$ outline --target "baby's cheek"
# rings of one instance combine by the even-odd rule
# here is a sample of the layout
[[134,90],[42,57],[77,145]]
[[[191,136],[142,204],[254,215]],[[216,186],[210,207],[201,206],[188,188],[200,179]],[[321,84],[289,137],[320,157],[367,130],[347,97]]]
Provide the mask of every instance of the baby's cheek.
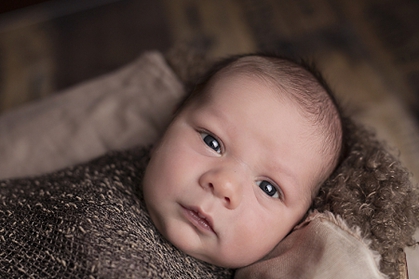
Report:
[[[214,264],[224,267],[231,268],[238,268],[243,267],[255,262],[261,258],[263,257],[258,257],[252,250],[244,249],[231,249],[231,248],[221,252],[220,252],[215,255]],[[253,252],[248,252],[251,251]]]
[[235,253],[231,254],[231,258],[236,257],[236,260],[242,267],[258,261],[267,256],[286,236],[294,227],[294,222],[290,219],[277,217],[280,216],[284,216],[284,209],[272,210],[272,212],[265,212],[254,209],[258,207],[253,206],[253,210],[247,214],[247,218],[237,220],[237,224],[241,221],[242,225],[236,228],[236,236],[230,241],[236,245],[228,247],[226,253],[230,253],[231,251],[235,251]]
[[241,233],[237,233],[235,237],[230,241],[226,241],[225,245],[222,245],[217,253],[214,254],[215,260],[219,261],[218,265],[230,268],[237,268],[246,266],[252,263],[256,262],[261,259],[265,256],[277,245],[270,241],[269,242],[265,242],[259,238],[255,238],[246,236],[243,232]]

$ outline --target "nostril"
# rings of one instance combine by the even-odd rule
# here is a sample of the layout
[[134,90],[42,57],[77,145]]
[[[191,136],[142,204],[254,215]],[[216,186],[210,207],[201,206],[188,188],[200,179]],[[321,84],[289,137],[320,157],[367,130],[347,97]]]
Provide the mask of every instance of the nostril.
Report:
[[209,183],[209,188],[213,189],[214,187],[212,183]]
[[225,196],[225,200],[229,205],[230,201],[230,198],[226,197]]

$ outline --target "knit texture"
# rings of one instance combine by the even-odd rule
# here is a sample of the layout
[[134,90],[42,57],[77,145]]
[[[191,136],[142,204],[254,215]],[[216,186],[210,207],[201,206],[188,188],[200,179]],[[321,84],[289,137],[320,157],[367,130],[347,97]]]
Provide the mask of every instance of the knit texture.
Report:
[[231,278],[232,271],[204,263],[181,252],[164,239],[152,224],[145,207],[141,192],[141,183],[145,167],[149,159],[149,149],[138,148],[127,151],[113,152],[90,162],[38,177],[0,181],[0,278]]

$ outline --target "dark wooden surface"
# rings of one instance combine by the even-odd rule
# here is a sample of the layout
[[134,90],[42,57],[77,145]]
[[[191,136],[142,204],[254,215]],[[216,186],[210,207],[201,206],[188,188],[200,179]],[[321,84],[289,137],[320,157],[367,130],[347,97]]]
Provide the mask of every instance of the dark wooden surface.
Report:
[[181,41],[205,50],[210,56],[217,57],[233,53],[260,50],[270,50],[316,58],[321,65],[328,53],[343,56],[352,63],[367,63],[378,70],[394,89],[395,95],[401,98],[411,112],[419,115],[419,11],[419,2],[414,0],[232,0],[225,1],[163,0],[148,1],[142,0],[53,0],[21,10],[0,14],[0,112],[16,106],[29,100],[39,98],[93,77],[106,73],[127,63],[147,49],[167,50],[175,43]]
[[4,1],[1,3],[0,4],[0,13],[4,13],[28,7],[44,2],[48,1],[46,0],[21,0],[17,1]]

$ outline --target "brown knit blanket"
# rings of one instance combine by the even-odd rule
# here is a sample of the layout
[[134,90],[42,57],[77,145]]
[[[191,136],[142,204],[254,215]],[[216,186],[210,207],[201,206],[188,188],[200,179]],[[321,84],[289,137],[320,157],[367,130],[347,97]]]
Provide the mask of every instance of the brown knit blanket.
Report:
[[195,259],[183,253],[164,240],[152,224],[141,196],[141,183],[143,172],[149,158],[148,149],[137,148],[129,151],[111,153],[89,163],[69,168],[50,174],[32,178],[0,181],[0,278],[231,278],[232,271],[213,266]]

